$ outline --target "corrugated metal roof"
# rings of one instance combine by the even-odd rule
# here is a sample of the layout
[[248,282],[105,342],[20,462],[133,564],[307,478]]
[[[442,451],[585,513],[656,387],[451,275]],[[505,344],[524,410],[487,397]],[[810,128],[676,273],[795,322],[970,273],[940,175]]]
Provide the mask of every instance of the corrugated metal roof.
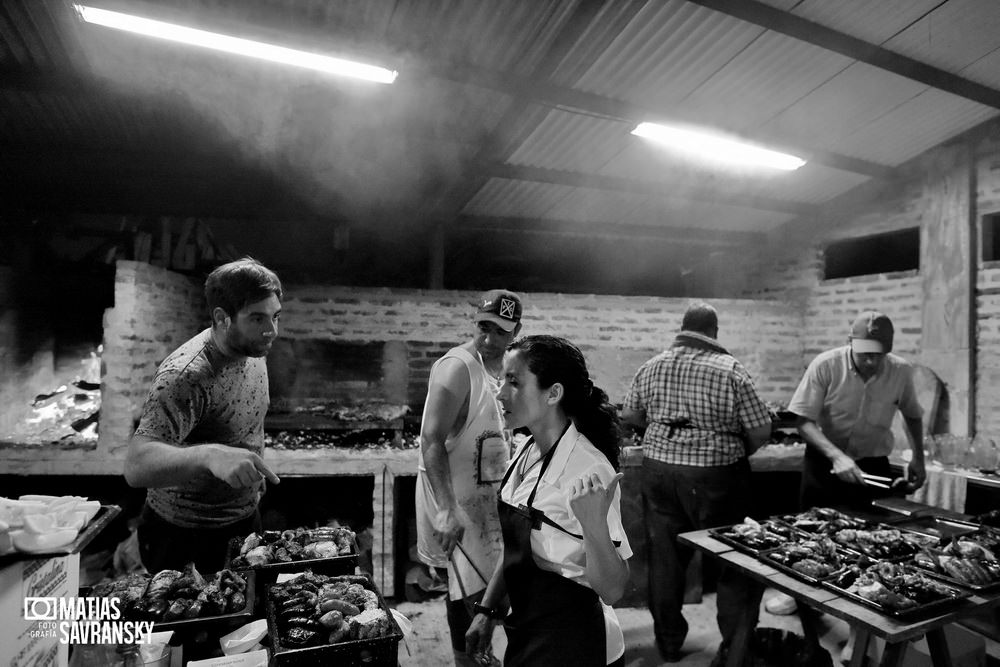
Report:
[[[80,25],[62,0],[7,0],[0,9],[0,168],[6,175],[28,170],[39,194],[59,187],[44,166],[86,165],[120,152],[137,173],[170,171],[185,178],[185,152],[203,148],[233,162],[260,164],[290,182],[300,181],[320,211],[360,190],[371,219],[419,212],[435,222],[463,213],[491,216],[719,229],[766,230],[789,220],[789,213],[753,209],[766,197],[782,212],[784,203],[822,204],[1000,113],[996,107],[958,96],[765,27],[683,0],[613,0],[598,6],[578,0],[175,0],[130,6],[210,27],[241,26],[252,35],[341,55],[364,54],[401,70],[395,86],[378,89]],[[768,0],[772,7],[1000,90],[1000,1],[987,0]],[[659,151],[628,133],[644,115],[689,121],[821,155],[795,173],[769,175],[707,171]],[[605,178],[601,189],[493,178],[484,175],[495,162]],[[664,196],[613,190],[613,180],[663,184]],[[717,191],[718,202],[681,201],[688,184],[698,185],[698,199]],[[742,195],[748,206],[734,207],[734,195]],[[159,153],[178,153],[172,164]],[[384,200],[400,206],[380,210]]]
[[538,219],[569,222],[641,225],[645,226],[750,231],[766,231],[790,220],[793,216],[738,207],[686,200],[670,196],[669,189],[660,197],[529,182],[492,177],[463,209],[463,214],[471,215]]

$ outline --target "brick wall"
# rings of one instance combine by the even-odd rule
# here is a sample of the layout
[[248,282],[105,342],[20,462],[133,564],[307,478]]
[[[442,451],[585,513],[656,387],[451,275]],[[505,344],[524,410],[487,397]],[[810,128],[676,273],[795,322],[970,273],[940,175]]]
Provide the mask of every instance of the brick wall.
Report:
[[1000,267],[985,267],[978,274],[976,309],[977,313],[977,348],[975,381],[976,385],[976,431],[991,434],[995,437],[1000,436]]
[[[943,188],[930,170],[924,170],[902,185],[891,197],[882,197],[869,209],[832,223],[811,226],[815,234],[789,234],[790,242],[784,237],[778,252],[761,249],[745,272],[748,277],[743,295],[749,298],[770,299],[802,305],[804,316],[802,348],[806,363],[821,349],[843,343],[851,315],[866,307],[879,307],[891,316],[897,328],[896,351],[904,357],[926,365],[945,381],[945,393],[949,391],[947,378],[955,375],[957,369],[942,367],[939,355],[930,354],[922,337],[927,305],[928,285],[922,271],[910,271],[823,281],[822,249],[828,241],[913,227],[921,227],[921,265],[928,263],[940,249],[934,245],[960,243],[951,235],[930,234],[929,225],[941,223],[931,213],[939,208]],[[983,263],[980,256],[972,259],[976,290],[972,324],[975,334],[974,369],[973,373],[975,410],[974,430],[1000,436],[1000,262]],[[1000,211],[1000,136],[991,136],[979,141],[975,151],[975,196],[967,215],[977,221],[973,234],[980,239],[982,216]],[[969,297],[959,292],[949,296],[957,300]],[[952,432],[961,432],[961,425],[952,424]],[[923,165],[930,165],[933,155]]]
[[920,358],[923,296],[921,278],[917,270],[826,280],[822,280],[822,259],[820,245],[815,245],[799,251],[799,259],[770,263],[773,273],[755,273],[759,280],[748,294],[786,304],[802,315],[800,373],[817,354],[829,348],[845,344],[851,321],[862,310],[873,308],[881,310],[890,316],[896,328],[894,352],[912,360]]
[[12,299],[13,277],[10,267],[0,266],[0,405],[7,406],[0,410],[0,434],[12,430],[22,415],[10,408],[25,403],[24,396],[20,394],[20,369],[17,363],[16,356],[18,345],[18,314]]
[[99,428],[100,436],[99,447],[113,454],[122,452],[133,430],[133,421],[138,417],[157,366],[174,349],[208,324],[201,281],[148,264],[128,261],[118,261],[116,270],[114,307],[105,311],[102,365],[102,406]]
[[[995,438],[1000,437],[1000,262],[984,263],[980,261],[978,265],[976,306],[976,371],[975,375],[976,397],[976,431],[989,434]],[[989,137],[978,146],[977,159],[977,190],[976,194],[977,216],[980,225],[983,216],[1000,211],[1000,137]]]
[[[467,340],[472,333],[471,304],[479,294],[472,292],[289,286],[283,306],[283,336],[351,341],[370,340],[405,340],[410,367],[406,396],[417,407],[423,403],[429,366],[449,347]],[[679,327],[688,299],[534,293],[524,295],[523,334],[558,334],[573,340],[586,354],[596,382],[605,388],[614,401],[621,401],[637,366],[668,344]],[[789,397],[798,375],[800,315],[784,303],[740,300],[712,300],[720,315],[720,342],[741,359],[755,377],[762,394],[769,400],[783,401]]]
[[[408,369],[392,378],[406,387],[386,388],[384,395],[406,396],[407,402],[419,410],[423,403],[430,365],[449,348],[470,338],[472,303],[479,294],[470,292],[287,285],[283,307],[281,336],[294,339],[343,341],[352,343],[380,341],[404,344]],[[156,365],[178,345],[206,325],[200,282],[145,263],[119,262],[115,288],[115,305],[105,316],[104,397],[101,426],[101,445],[116,453],[126,441],[143,402]],[[577,343],[585,353],[597,384],[605,388],[614,402],[620,402],[637,367],[670,343],[689,300],[683,299],[533,293],[524,295],[524,333],[563,335]],[[712,300],[720,315],[720,341],[748,367],[765,399],[786,403],[800,376],[802,314],[790,305],[770,300]]]

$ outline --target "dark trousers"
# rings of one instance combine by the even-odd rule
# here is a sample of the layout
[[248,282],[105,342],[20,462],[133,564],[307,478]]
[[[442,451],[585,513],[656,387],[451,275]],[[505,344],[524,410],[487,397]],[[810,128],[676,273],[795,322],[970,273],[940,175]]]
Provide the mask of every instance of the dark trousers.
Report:
[[456,600],[446,599],[446,616],[449,628],[453,650],[462,652],[466,650],[465,635],[471,624],[474,615],[472,612],[473,604],[481,601],[486,589],[462,599]]
[[[860,510],[870,509],[872,500],[892,495],[890,491],[864,485],[843,482],[831,472],[832,464],[828,458],[811,448],[807,448],[803,461],[802,478],[800,492],[800,506],[804,510],[814,507],[830,507]],[[855,462],[862,471],[875,475],[892,478],[893,474],[891,464],[886,456],[857,459]]]
[[170,523],[147,506],[143,506],[137,533],[141,561],[148,571],[154,574],[165,569],[182,570],[188,562],[194,562],[197,570],[204,574],[210,574],[225,568],[229,543],[233,537],[244,538],[252,532],[261,532],[261,521],[259,512],[255,512],[245,519],[217,528],[183,528]]
[[[665,464],[648,458],[643,461],[641,480],[648,554],[648,603],[654,622],[654,634],[661,653],[676,652],[683,644],[688,628],[682,613],[686,570],[693,554],[692,549],[678,544],[677,535],[689,531],[739,523],[747,516],[751,503],[751,471],[746,458],[728,466],[700,467]],[[724,644],[732,639],[741,618],[749,611],[755,624],[762,592],[761,587],[732,569],[722,565],[717,583],[717,620]]]

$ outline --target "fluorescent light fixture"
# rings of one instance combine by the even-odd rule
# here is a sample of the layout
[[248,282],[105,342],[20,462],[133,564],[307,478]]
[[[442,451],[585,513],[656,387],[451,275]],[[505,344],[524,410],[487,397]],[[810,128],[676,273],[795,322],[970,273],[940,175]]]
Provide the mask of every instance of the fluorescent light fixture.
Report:
[[83,5],[73,6],[85,22],[153,37],[309,69],[382,83],[393,83],[398,72],[379,67],[240,38],[220,34]]
[[638,125],[631,133],[637,136],[647,138],[696,155],[705,158],[743,165],[763,166],[785,170],[795,170],[807,163],[798,157],[762,148],[718,135],[686,128],[643,122]]

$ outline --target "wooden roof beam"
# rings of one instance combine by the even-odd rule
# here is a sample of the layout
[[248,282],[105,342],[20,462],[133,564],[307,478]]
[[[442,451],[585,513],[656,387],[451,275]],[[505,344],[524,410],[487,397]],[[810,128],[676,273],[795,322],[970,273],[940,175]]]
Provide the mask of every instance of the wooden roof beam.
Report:
[[626,224],[607,222],[586,222],[536,218],[463,215],[456,220],[455,231],[471,230],[530,233],[564,234],[591,237],[599,236],[637,240],[665,241],[686,246],[703,246],[746,247],[750,244],[766,243],[768,236],[762,233],[748,232],[736,232],[725,230],[710,231],[701,228]]
[[767,197],[723,192],[716,188],[697,186],[677,188],[667,184],[608,176],[542,168],[495,163],[489,169],[489,175],[494,177],[584,188],[614,191],[664,198],[670,198],[749,208],[760,210],[796,215],[812,215],[818,210],[818,206]]

